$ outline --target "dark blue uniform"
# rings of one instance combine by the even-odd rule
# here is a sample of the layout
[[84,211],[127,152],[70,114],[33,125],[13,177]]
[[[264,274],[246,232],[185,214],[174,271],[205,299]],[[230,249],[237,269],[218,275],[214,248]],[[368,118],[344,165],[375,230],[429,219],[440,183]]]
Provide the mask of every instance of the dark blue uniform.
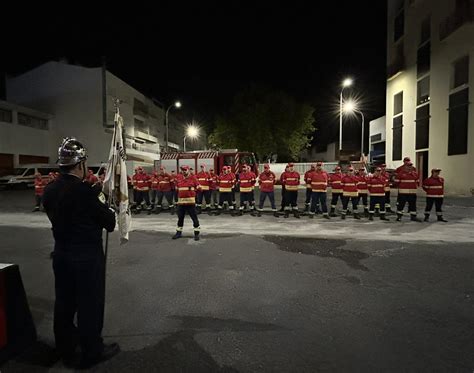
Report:
[[[53,258],[53,267],[55,278],[55,288],[56,296],[54,314],[54,330],[57,349],[65,356],[72,354],[78,344],[81,345],[83,358],[92,359],[101,355],[104,347],[101,335],[103,324],[103,318],[105,295],[105,264],[102,243],[102,233],[104,228],[111,233],[115,227],[115,213],[106,206],[104,194],[99,194],[89,184],[84,182],[74,175],[65,174],[60,176],[57,180],[46,187],[43,199],[43,205],[52,224],[52,229],[55,242]],[[77,312],[77,328],[74,324],[74,318]]]

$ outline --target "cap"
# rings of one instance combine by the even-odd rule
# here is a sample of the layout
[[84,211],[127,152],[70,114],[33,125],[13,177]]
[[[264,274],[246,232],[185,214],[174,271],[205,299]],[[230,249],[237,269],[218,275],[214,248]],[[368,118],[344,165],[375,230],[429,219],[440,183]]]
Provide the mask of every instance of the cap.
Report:
[[412,160],[408,157],[405,157],[403,160],[403,162],[409,162]]
[[381,164],[381,166],[379,167],[386,168],[386,164]]
[[290,167],[294,167],[294,165],[291,161],[290,164],[289,162],[287,166]]
[[318,162],[317,161],[316,166],[320,167],[323,166],[323,162]]
[[264,164],[264,169],[269,169],[270,167],[270,165],[268,164]]
[[439,172],[442,170],[439,168],[434,168],[430,171],[433,172]]
[[378,167],[374,170],[377,171],[382,171],[381,167]]
[[58,158],[57,163],[61,166],[74,166],[81,162],[85,161],[87,158],[87,153],[85,147],[79,141],[74,138],[70,138],[66,137],[68,138],[64,138],[62,143],[58,149]]
[[189,171],[190,169],[191,168],[187,165],[184,165],[180,166],[180,169],[184,171]]

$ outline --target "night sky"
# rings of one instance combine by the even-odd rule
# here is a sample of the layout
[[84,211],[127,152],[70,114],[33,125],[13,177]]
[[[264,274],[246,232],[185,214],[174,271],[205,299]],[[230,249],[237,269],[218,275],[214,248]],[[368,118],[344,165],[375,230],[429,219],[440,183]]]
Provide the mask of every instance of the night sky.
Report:
[[382,115],[385,109],[386,57],[386,2],[382,0],[360,1],[315,1],[310,5],[295,1],[280,5],[275,2],[260,1],[248,6],[236,1],[187,3],[176,1],[171,5],[160,4],[153,6],[130,2],[105,10],[84,5],[81,9],[66,4],[63,8],[44,8],[45,1],[26,10],[12,9],[2,17],[2,54],[0,70],[12,75],[20,73],[49,60],[64,57],[71,62],[88,66],[99,66],[104,55],[109,70],[145,94],[168,104],[179,98],[183,103],[184,114],[204,122],[211,122],[215,114],[226,110],[236,92],[250,83],[258,83],[283,90],[317,109],[317,125],[321,128],[336,120],[333,112],[338,96],[338,85],[343,77],[350,75],[356,80],[352,92],[363,99],[363,109],[369,120]]

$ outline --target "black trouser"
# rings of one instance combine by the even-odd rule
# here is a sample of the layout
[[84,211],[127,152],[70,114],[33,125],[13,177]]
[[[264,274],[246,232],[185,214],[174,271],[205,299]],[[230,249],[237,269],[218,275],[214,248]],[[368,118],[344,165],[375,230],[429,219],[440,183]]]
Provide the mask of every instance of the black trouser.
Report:
[[289,210],[293,209],[294,210],[298,210],[297,202],[298,192],[299,191],[287,190],[285,189],[284,199],[284,203],[283,208],[284,206],[285,210]]
[[337,205],[338,199],[341,199],[341,203],[343,203],[343,194],[341,193],[334,193],[333,191],[331,201],[331,208],[334,209],[335,209]]
[[391,194],[390,196],[390,191],[385,191],[385,208],[388,209],[386,208],[391,208],[390,202]]
[[38,208],[40,208],[42,200],[42,196],[38,195],[35,195],[35,206]]
[[323,214],[327,214],[328,210],[327,209],[327,196],[326,192],[312,192],[310,213],[313,214],[316,212],[318,204],[322,210]]
[[249,208],[254,208],[255,204],[254,195],[253,191],[249,191],[251,192],[240,192],[240,208],[242,211],[245,207],[246,202],[248,202]]
[[218,191],[216,190],[211,190],[210,193],[211,193],[212,203],[213,207],[218,204]]
[[137,199],[136,203],[139,207],[144,199],[146,206],[150,205],[149,195],[149,191],[138,191],[137,189]]
[[184,223],[184,219],[187,212],[189,216],[190,216],[193,222],[194,232],[199,232],[200,228],[199,222],[196,211],[195,206],[196,205],[178,205],[177,214],[178,216],[177,231],[182,231],[183,229]]
[[385,196],[372,196],[371,194],[370,198],[370,202],[369,213],[374,215],[376,206],[378,206],[380,214],[385,214]]
[[416,207],[417,195],[413,193],[411,194],[399,194],[397,200],[397,214],[399,215],[403,215],[403,211],[406,203],[408,203],[409,211],[410,215],[412,215],[416,216]]
[[443,198],[435,197],[426,197],[426,202],[425,215],[429,215],[431,210],[433,206],[434,203],[435,205],[436,215],[438,216],[442,216],[442,210]]
[[359,193],[358,199],[358,203],[359,205],[361,198],[363,203],[363,204],[365,212],[366,211],[368,211],[368,194],[364,193]]
[[351,197],[347,196],[343,196],[342,199],[343,210],[342,211],[342,215],[346,215],[347,211],[348,203],[349,205],[349,200],[351,200],[354,214],[357,214],[358,202],[358,197],[356,196]]
[[305,201],[305,205],[309,207],[311,202],[312,190],[312,188],[306,188],[306,194]]
[[197,193],[196,204],[197,202],[197,207],[201,207],[202,205],[203,199],[204,199],[206,203],[206,207],[208,207],[209,209],[211,202],[211,191],[209,190],[202,190],[204,191],[200,191]]
[[135,189],[133,189],[133,201],[136,205],[138,198],[138,191]]
[[220,192],[219,195],[219,200],[218,209],[222,209],[223,207],[224,202],[227,202],[229,207],[229,209],[233,209],[233,207],[232,192]]
[[[55,278],[55,290],[56,296],[54,310],[54,331],[57,350],[64,355],[72,354],[77,344],[81,345],[82,354],[84,358],[94,358],[100,355],[103,349],[103,341],[101,335],[103,326],[105,293],[105,265],[104,256],[101,244],[92,247],[78,246],[73,248],[69,247],[59,250],[57,244],[53,256],[53,267]],[[74,318],[77,313],[77,328],[74,324]]]
[[170,208],[174,206],[173,196],[173,192],[172,191],[168,191],[164,192],[159,190],[155,190],[154,193],[152,201],[157,206],[155,207],[161,208],[162,206],[163,197],[165,197],[165,198],[168,203],[168,207],[170,207]]
[[281,208],[282,208],[286,207],[286,201],[287,197],[285,185],[282,185],[281,192]]
[[275,211],[276,211],[275,199],[274,192],[264,192],[260,191],[259,206],[259,210],[262,210],[267,195],[270,201],[272,210]]
[[172,191],[175,204],[176,203],[178,202],[178,191],[179,190],[175,189],[173,190]]

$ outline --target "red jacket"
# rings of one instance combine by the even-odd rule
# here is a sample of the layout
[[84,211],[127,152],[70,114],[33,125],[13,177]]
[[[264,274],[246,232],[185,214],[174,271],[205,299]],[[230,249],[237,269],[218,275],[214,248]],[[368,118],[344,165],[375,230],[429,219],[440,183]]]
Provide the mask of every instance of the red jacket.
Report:
[[342,193],[343,191],[341,182],[344,175],[340,172],[337,172],[329,176],[329,180],[332,191],[332,193]]
[[368,190],[369,190],[371,196],[385,196],[385,192],[386,178],[382,176],[376,177],[378,176],[373,176],[367,179]]
[[306,184],[306,188],[311,189],[311,181],[309,179],[309,175],[316,170],[313,169],[309,169],[311,170],[306,171],[304,175],[304,180]]
[[419,177],[416,171],[408,171],[402,170],[395,176],[395,183],[398,188],[398,194],[416,194],[419,183]]
[[388,172],[384,171],[381,174],[381,178],[382,176],[385,180],[385,192],[390,192],[390,174]]
[[41,178],[35,178],[34,183],[35,191],[35,195],[40,196],[42,196],[44,191],[44,189],[47,184],[47,182]]
[[239,175],[240,185],[240,192],[243,193],[249,192],[253,191],[255,183],[256,183],[256,176],[253,172],[249,171],[251,172],[244,172]]
[[324,194],[327,190],[328,182],[329,178],[328,174],[324,171],[319,172],[317,171],[313,171],[309,176],[310,185],[311,185],[312,192],[324,192]]
[[162,192],[168,192],[172,190],[172,178],[169,174],[165,173],[161,174],[161,173],[157,176],[159,184],[158,189],[159,190]]
[[145,173],[141,173],[143,174],[138,173],[138,174],[133,175],[132,179],[134,183],[136,190],[141,191],[148,191],[150,187],[150,177]]
[[210,178],[211,178],[209,173],[204,171],[201,171],[195,175],[200,185],[202,190],[210,190],[211,181]]
[[86,182],[90,183],[92,185],[96,183],[97,183],[98,179],[94,174],[88,174],[86,178]]
[[284,172],[283,172],[280,178],[282,185],[284,185],[286,191],[297,191],[300,183],[300,175],[298,172],[294,171],[286,171]]
[[276,181],[276,175],[271,171],[265,172],[264,170],[259,176],[259,181],[260,191],[263,192],[273,192],[274,190],[274,185]]
[[358,175],[358,183],[357,185],[359,194],[368,194],[368,187],[367,183],[368,179],[368,175],[364,174],[365,175]]
[[226,174],[222,173],[218,178],[219,192],[231,192],[235,184],[235,176],[231,173]]
[[210,190],[216,190],[218,185],[218,175],[217,175],[213,173],[213,174],[208,175],[210,176],[209,181]]
[[194,175],[190,175],[187,177],[181,174],[176,177],[176,184],[178,192],[178,200],[177,205],[195,205],[196,190],[200,189],[200,185]]
[[358,190],[357,185],[358,181],[358,177],[354,175],[353,176],[345,175],[344,175],[341,182],[343,191],[343,196],[348,197],[357,197],[358,195]]
[[444,196],[444,179],[441,177],[435,177],[431,176],[423,181],[423,185],[422,186],[426,193],[427,193],[427,197],[438,198],[443,198]]

